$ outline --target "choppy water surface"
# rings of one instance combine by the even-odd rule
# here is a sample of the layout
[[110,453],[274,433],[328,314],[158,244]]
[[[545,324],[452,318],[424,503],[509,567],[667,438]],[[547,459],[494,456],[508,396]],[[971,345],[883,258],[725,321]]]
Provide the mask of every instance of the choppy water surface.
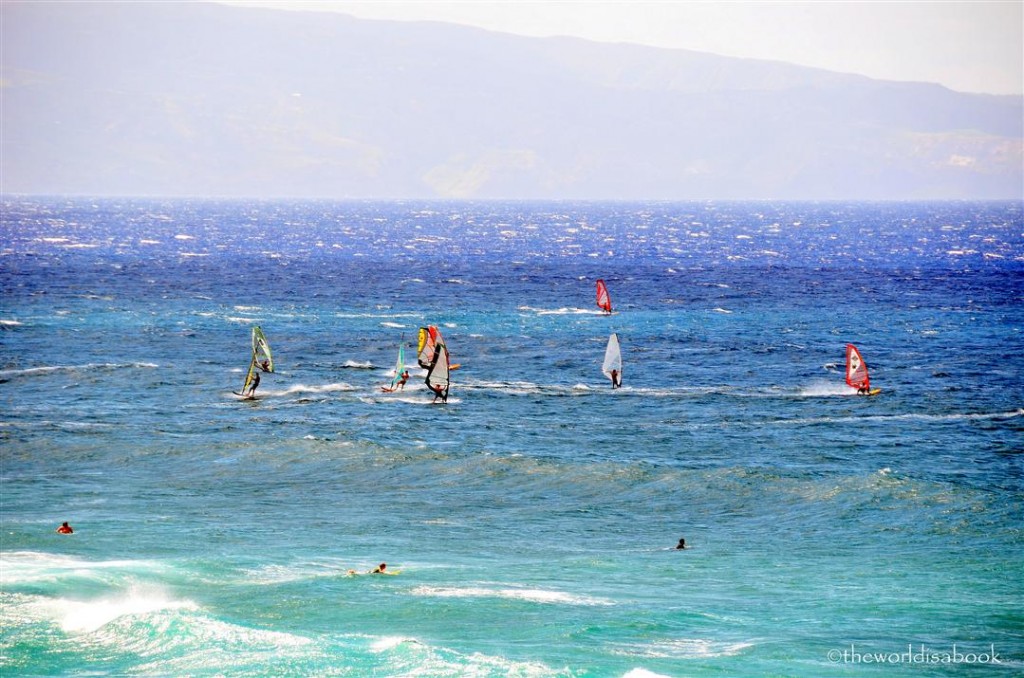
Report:
[[[939,675],[1024,670],[1022,522],[1024,225],[1020,203],[864,204],[670,203],[276,203],[6,198],[0,235],[0,435],[3,439],[0,669],[7,675],[509,675],[536,676],[867,675]],[[418,326],[438,324],[457,364],[448,405],[432,405],[418,367],[403,393],[382,394],[402,342],[411,361]],[[254,323],[265,329],[278,370],[264,377],[256,402],[238,400]],[[859,398],[842,382],[845,344],[858,344],[881,395]],[[609,333],[618,332],[624,355],[624,388],[612,392],[599,370]],[[606,317],[594,305],[594,280],[607,280],[616,312]],[[398,576],[357,576],[385,560]],[[53,533],[63,519],[76,528],[71,537]]]

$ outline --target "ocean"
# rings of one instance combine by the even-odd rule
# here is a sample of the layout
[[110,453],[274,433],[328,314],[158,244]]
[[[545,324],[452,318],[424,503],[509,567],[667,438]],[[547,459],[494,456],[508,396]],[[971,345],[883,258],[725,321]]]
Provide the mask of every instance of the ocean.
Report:
[[[0,509],[0,673],[6,676],[694,676],[1021,675],[1024,670],[1024,214],[1021,202],[941,203],[245,201],[5,197],[0,234]],[[437,325],[455,364],[448,403],[434,404],[415,359],[418,328]],[[256,324],[273,349],[275,372],[264,374],[255,400],[239,399]],[[861,398],[843,382],[846,344],[857,345],[881,394]],[[623,386],[612,390],[600,367],[611,332],[623,346]],[[403,344],[412,376],[403,392],[383,393]],[[595,280],[606,280],[615,312],[608,316],[595,306]],[[364,575],[382,561],[398,576]],[[54,532],[66,520],[75,534]]]

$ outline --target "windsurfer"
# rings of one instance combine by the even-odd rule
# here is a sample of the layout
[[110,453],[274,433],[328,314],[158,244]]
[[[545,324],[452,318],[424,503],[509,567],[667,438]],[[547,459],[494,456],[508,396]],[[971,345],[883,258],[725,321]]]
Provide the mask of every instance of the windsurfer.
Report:
[[266,372],[270,372],[271,370],[270,371],[269,361],[265,358],[259,365],[262,371]]
[[250,388],[245,394],[246,397],[254,398],[256,389],[259,386],[261,378],[258,371],[254,371],[252,375],[252,379]]
[[437,402],[439,398],[445,403],[447,402],[447,390],[439,384],[428,384],[429,388],[435,393],[433,402]]
[[60,534],[73,534],[73,529],[66,520],[61,526],[56,529],[56,532]]
[[867,395],[870,393],[870,389],[868,385],[864,385],[860,386],[857,390],[857,394],[860,395]]
[[617,388],[621,386],[621,382],[618,370],[612,369],[610,374],[612,387],[613,389]]
[[397,381],[395,381],[393,386],[384,386],[380,388],[384,392],[393,392],[397,390],[404,390],[404,386],[409,378],[409,374],[407,370],[401,374]]

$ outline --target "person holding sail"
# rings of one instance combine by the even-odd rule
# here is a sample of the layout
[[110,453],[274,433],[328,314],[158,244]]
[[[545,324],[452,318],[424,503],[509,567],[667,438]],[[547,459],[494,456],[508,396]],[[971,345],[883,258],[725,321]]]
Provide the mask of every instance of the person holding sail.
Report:
[[251,398],[255,398],[255,392],[260,383],[261,379],[259,372],[254,370],[252,374],[252,378],[251,383],[249,390],[245,394],[245,396]]

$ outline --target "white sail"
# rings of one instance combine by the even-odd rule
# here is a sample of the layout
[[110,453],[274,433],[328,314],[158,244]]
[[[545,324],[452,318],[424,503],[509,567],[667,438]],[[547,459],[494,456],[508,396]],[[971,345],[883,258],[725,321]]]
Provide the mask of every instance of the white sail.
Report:
[[[617,386],[621,384],[622,374],[622,361],[620,347],[617,334],[613,333],[609,338],[602,367],[602,371],[604,375],[613,381],[613,386]],[[613,370],[616,375],[613,377]]]
[[450,383],[450,363],[448,350],[444,344],[438,343],[435,348],[434,358],[427,375],[425,381],[428,387],[439,397],[446,402]]

